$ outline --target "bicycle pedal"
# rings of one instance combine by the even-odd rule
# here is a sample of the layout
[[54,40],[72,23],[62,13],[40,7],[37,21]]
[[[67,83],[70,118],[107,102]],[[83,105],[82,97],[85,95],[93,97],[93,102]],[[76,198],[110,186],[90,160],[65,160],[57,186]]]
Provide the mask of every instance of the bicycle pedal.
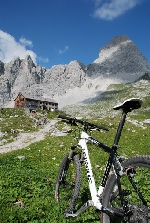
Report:
[[127,196],[131,194],[132,192],[129,190],[124,190],[122,191],[123,195],[123,196]]
[[77,216],[73,213],[69,213],[65,212],[64,214],[65,218],[75,218]]

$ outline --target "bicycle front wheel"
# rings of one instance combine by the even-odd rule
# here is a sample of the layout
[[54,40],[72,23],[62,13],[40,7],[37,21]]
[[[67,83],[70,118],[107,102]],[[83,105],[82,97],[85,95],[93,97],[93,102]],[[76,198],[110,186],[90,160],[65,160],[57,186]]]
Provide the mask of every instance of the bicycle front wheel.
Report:
[[[132,168],[136,171],[135,172],[133,179],[138,189],[146,202],[142,201],[142,200],[131,184],[126,174],[121,177],[121,183],[123,192],[126,200],[128,204],[131,215],[127,220],[121,218],[123,218],[123,217],[109,216],[105,213],[102,213],[101,217],[102,223],[118,223],[122,222],[139,223],[149,223],[150,221],[150,156],[146,155],[142,155],[140,156],[136,156],[128,159],[123,162],[122,161],[122,166],[128,169]],[[121,216],[123,213],[123,211],[116,182],[116,178],[115,174],[112,174],[106,186],[103,196],[103,207],[112,208],[118,216]]]
[[80,191],[81,179],[81,166],[80,161],[78,155],[76,155],[74,154],[72,159],[70,159],[69,160],[68,155],[64,158],[61,164],[59,169],[58,174],[56,181],[55,192],[55,198],[57,202],[61,201],[63,205],[65,214],[66,213],[72,213],[75,207],[78,196]]

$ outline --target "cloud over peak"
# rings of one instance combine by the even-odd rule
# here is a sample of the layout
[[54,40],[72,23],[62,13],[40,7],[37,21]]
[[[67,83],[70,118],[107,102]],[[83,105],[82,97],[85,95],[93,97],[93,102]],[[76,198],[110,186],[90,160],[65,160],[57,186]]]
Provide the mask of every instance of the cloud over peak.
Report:
[[14,37],[7,33],[0,30],[0,60],[5,63],[6,63],[10,62],[13,58],[18,57],[22,58],[21,59],[25,58],[28,53],[32,58],[32,59],[36,64],[36,55],[33,51],[29,50],[26,49],[26,46],[32,46],[32,42],[29,40],[24,39],[26,38],[20,38],[20,40],[21,41],[17,42]]
[[19,40],[20,44],[24,46],[34,47],[33,46],[32,41],[30,40],[28,40],[23,37],[22,36]]
[[49,61],[48,58],[46,58],[38,57],[32,50],[28,50],[27,47],[33,47],[33,44],[31,40],[27,40],[25,37],[21,37],[19,40],[19,42],[16,41],[14,37],[7,33],[1,30],[0,31],[0,61],[5,62],[3,63],[7,63],[9,62],[16,57],[21,57],[19,58],[23,59],[27,56],[25,55],[30,55],[34,63],[36,63],[36,60],[41,61],[45,63],[46,63]]
[[93,15],[95,17],[101,19],[108,20],[112,20],[119,16],[123,14],[127,11],[131,9],[141,2],[141,0],[110,0],[105,3],[104,2],[104,1],[99,0],[95,0],[96,9]]

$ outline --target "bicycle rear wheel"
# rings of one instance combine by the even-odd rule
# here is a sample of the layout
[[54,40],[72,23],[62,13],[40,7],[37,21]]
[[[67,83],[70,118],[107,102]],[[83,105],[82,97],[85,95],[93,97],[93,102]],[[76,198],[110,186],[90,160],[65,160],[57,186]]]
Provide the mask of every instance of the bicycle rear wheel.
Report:
[[[132,213],[131,217],[126,221],[118,217],[110,216],[109,217],[106,213],[102,213],[101,217],[102,223],[118,223],[122,222],[139,223],[149,223],[150,221],[150,156],[144,155],[146,156],[142,155],[140,156],[136,156],[126,160],[122,162],[122,166],[128,168],[133,167],[136,172],[133,178],[133,180],[136,184],[139,190],[142,194],[147,203],[148,204],[143,204],[137,193],[132,186],[126,174],[121,177],[121,183],[124,194],[129,206],[130,210]],[[122,215],[123,211],[118,191],[118,187],[117,187],[115,174],[112,174],[108,182],[103,195],[103,207],[112,208],[118,215]]]
[[61,164],[59,169],[58,174],[56,181],[55,192],[55,198],[58,203],[60,201],[63,202],[64,212],[67,213],[72,213],[75,207],[78,196],[80,191],[81,179],[81,168],[80,161],[78,155],[76,155],[74,154],[72,159],[68,159],[68,155],[64,158]]

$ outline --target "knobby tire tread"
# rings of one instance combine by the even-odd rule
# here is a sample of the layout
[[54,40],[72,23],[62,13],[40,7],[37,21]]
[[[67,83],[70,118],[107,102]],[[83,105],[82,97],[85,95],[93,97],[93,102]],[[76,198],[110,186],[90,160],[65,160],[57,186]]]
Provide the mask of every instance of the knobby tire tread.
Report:
[[[69,206],[65,211],[65,213],[72,213],[74,209],[79,195],[81,183],[81,165],[80,160],[78,156],[79,155],[74,154],[72,160],[70,161],[68,158],[69,155],[66,155],[66,156],[63,160],[60,166],[57,177],[56,181],[55,194],[55,198],[58,202],[59,200],[57,198],[59,194],[60,179],[63,171],[67,166],[68,165],[70,165],[72,161],[73,162],[74,162],[76,170],[76,179],[73,193],[71,202],[70,202]],[[69,167],[68,168],[69,170]],[[60,192],[61,194],[61,191]]]
[[[122,164],[123,167],[134,166],[139,166],[140,168],[140,166],[148,168],[150,168],[150,156],[146,155],[138,155],[140,156],[135,156],[130,158],[123,161]],[[112,189],[114,186],[116,181],[116,177],[115,174],[112,174],[109,179],[107,183],[106,187],[103,194],[102,205],[105,207],[109,207],[109,202],[111,195]],[[101,223],[111,223],[111,219],[110,218],[107,214],[103,213],[101,213]]]

